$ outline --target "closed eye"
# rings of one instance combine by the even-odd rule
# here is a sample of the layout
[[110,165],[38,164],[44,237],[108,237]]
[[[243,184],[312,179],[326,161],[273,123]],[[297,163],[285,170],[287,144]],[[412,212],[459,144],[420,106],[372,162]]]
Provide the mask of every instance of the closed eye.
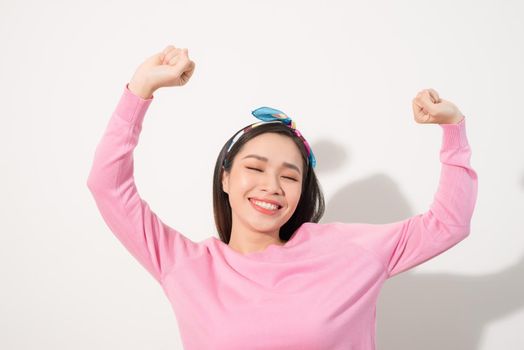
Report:
[[[253,170],[259,172],[264,172],[260,169],[251,167],[245,167],[248,169]],[[291,177],[283,176],[284,178],[289,179],[295,181],[299,181],[295,178]]]

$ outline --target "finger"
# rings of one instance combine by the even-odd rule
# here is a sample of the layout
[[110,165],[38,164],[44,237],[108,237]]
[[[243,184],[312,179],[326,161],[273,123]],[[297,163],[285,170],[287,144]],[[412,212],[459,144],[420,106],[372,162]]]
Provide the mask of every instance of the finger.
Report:
[[173,58],[178,56],[181,51],[182,50],[178,48],[174,48],[176,49],[171,50],[165,55],[164,59],[164,63],[168,64],[172,64],[170,62]]
[[183,57],[184,57],[189,61],[188,53],[188,49],[186,48],[180,48],[178,53],[178,56]]
[[173,45],[168,45],[161,51],[160,56],[162,65],[164,62],[165,55],[171,50],[175,48]]
[[435,103],[433,101],[431,96],[427,90],[423,90],[423,91],[419,93],[415,99],[417,104],[419,105],[424,112],[430,114],[435,115],[436,111],[435,107]]
[[180,56],[178,55],[176,55],[172,57],[168,62],[168,64],[172,66],[176,65],[179,60],[180,60]]
[[173,45],[169,45],[164,49],[163,54],[164,52],[163,63],[164,64],[166,64],[179,49],[177,48]]
[[420,103],[417,98],[415,98],[412,100],[412,104],[413,114],[416,121],[422,122],[424,118],[423,117],[424,113],[425,114],[427,113],[423,110],[423,106]]
[[[414,119],[417,123],[422,123],[424,124],[433,122],[434,118],[430,113],[426,107],[427,103],[422,102],[425,100],[430,100],[429,93],[422,91],[412,100],[412,104]],[[433,103],[431,101],[428,103]]]
[[417,116],[420,110],[421,110],[420,106],[417,105],[419,104],[417,104],[415,99],[413,99],[412,102],[412,108],[414,116]]
[[171,72],[173,75],[181,78],[183,74],[187,71],[190,66],[190,60],[185,57],[181,55],[176,55],[168,62],[167,66],[171,68]]
[[166,46],[162,52],[164,53],[162,54],[166,54],[173,49],[177,48],[173,45],[169,45],[167,46]]
[[189,62],[190,61],[188,55],[188,49],[186,48],[182,48],[184,49],[178,49],[177,48],[178,52],[169,62],[170,65],[174,65],[178,62],[181,61],[185,61]]
[[177,52],[169,61],[168,64],[171,65],[175,65],[179,63],[179,62],[183,62],[186,61],[186,64],[189,60],[187,53],[187,49],[177,49],[176,48]]
[[191,60],[188,66],[188,68],[183,74],[182,79],[187,82],[193,74],[195,67],[195,63],[192,61]]
[[433,100],[434,103],[441,103],[440,98],[436,90],[435,90],[431,88],[427,90],[428,91]]

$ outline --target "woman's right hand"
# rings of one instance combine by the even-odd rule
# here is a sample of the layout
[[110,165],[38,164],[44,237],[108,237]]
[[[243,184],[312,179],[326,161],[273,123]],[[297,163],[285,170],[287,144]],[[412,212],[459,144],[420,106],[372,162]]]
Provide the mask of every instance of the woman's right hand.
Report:
[[177,48],[172,45],[168,45],[164,50],[153,55],[144,61],[137,69],[129,84],[129,89],[144,98],[150,98],[154,91],[162,87],[176,86],[180,86],[184,85],[188,82],[194,71],[195,63],[189,59],[187,48]]

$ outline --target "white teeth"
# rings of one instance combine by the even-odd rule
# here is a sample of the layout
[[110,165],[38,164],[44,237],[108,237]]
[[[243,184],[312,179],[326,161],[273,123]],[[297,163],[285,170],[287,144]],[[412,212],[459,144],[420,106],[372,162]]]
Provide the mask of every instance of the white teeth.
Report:
[[276,205],[264,202],[260,202],[260,201],[253,200],[253,202],[257,205],[266,209],[273,210],[279,209],[278,208],[278,206]]

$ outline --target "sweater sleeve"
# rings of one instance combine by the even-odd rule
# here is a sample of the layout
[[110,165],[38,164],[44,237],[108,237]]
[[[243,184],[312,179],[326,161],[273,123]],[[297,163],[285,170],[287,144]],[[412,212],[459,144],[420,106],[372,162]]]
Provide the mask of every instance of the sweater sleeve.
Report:
[[154,97],[146,100],[132,93],[126,84],[123,92],[95,152],[94,159],[87,181],[87,185],[106,224],[123,245],[156,280],[161,283],[164,274],[182,261],[198,253],[199,245],[164,223],[151,209],[148,203],[139,196],[134,180],[133,150],[137,145],[145,114]]
[[428,211],[400,221],[386,224],[344,224],[344,229],[352,231],[353,241],[375,254],[384,266],[389,278],[416,266],[444,252],[466,238],[470,232],[470,223],[473,213],[477,196],[477,174],[470,165],[471,150],[467,139],[465,126],[466,122],[465,116],[458,124],[439,124],[443,131],[442,143],[440,151],[441,170],[438,188]]

